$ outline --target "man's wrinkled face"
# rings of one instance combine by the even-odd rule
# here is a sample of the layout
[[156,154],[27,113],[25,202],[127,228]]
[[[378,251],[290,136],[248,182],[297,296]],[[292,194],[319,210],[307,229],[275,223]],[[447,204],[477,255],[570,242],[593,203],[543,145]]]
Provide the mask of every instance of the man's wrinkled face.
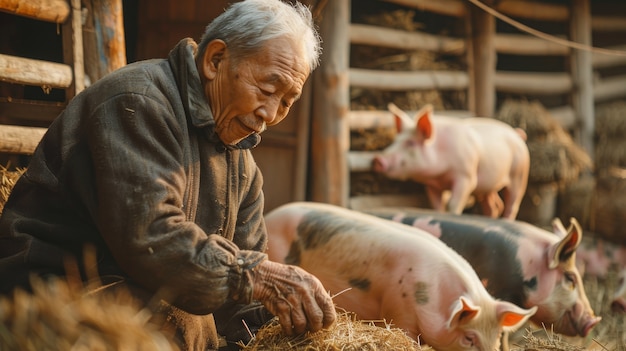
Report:
[[216,132],[223,143],[233,145],[253,133],[260,133],[270,126],[277,124],[285,118],[291,106],[300,96],[305,82],[308,77],[310,70],[296,44],[285,38],[278,38],[267,43],[265,47],[253,56],[233,59],[225,43],[220,40],[214,40],[207,47],[201,69],[205,79],[205,93],[207,94],[216,123]]

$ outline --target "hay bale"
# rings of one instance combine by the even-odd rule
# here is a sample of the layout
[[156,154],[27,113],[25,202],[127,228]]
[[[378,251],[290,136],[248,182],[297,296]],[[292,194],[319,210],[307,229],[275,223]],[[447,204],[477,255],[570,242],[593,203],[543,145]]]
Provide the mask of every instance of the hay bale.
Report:
[[35,350],[42,351],[85,350],[118,350],[173,351],[179,349],[172,341],[149,323],[150,314],[146,310],[141,310],[128,293],[121,290],[114,294],[89,294],[87,291],[69,284],[65,281],[56,279],[45,282],[38,280],[33,281],[33,294],[16,289],[11,297],[0,297],[0,350]]
[[590,218],[592,211],[592,200],[595,189],[596,182],[593,176],[587,175],[575,180],[559,190],[557,202],[557,216],[561,219],[563,223],[569,223],[570,218],[576,218],[583,228],[590,228]]
[[21,175],[24,173],[25,169],[21,168],[12,171],[5,167],[0,165],[0,214],[1,214],[12,189],[15,184]]
[[554,182],[564,185],[576,180],[584,171],[593,169],[593,163],[590,157],[550,115],[548,111],[538,102],[531,102],[506,100],[497,114],[496,118],[514,127],[523,129],[526,133],[531,162],[528,183],[541,183]]
[[434,350],[427,346],[422,346],[406,335],[403,330],[393,327],[384,321],[358,321],[353,313],[341,312],[338,316],[336,323],[330,328],[313,333],[308,333],[298,336],[284,336],[276,318],[272,320],[262,327],[247,345],[240,345],[243,351],[281,351],[285,350],[298,351],[311,351],[334,350],[357,351],[365,350],[374,351],[381,351],[396,350],[401,351]]
[[595,112],[595,135],[600,138],[603,137],[624,139],[623,138],[626,133],[626,101],[622,100],[598,105]]
[[613,167],[621,167],[626,168],[626,139],[623,138],[625,134],[620,137],[612,137],[602,136],[597,139],[594,152],[595,158],[595,166],[596,170],[601,171]]
[[626,225],[626,219],[624,215],[626,212],[626,170],[622,170],[614,169],[614,172],[608,172],[598,175],[596,182],[596,190],[593,196],[593,212],[591,215],[591,223],[590,227],[597,235],[606,240],[621,245],[626,245],[626,233],[623,229]]

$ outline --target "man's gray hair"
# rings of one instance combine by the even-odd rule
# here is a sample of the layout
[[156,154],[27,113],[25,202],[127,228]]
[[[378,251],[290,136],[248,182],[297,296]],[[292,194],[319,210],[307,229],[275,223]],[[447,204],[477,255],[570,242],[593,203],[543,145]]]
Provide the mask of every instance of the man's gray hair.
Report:
[[265,45],[266,41],[283,36],[293,39],[295,43],[300,43],[311,72],[319,65],[319,57],[321,53],[321,39],[316,29],[309,8],[295,0],[292,5],[277,0],[244,0],[230,5],[222,14],[217,17],[207,26],[198,46],[198,53],[202,54],[209,42],[215,39],[222,39],[231,51],[234,59],[245,57],[258,53],[259,49]]

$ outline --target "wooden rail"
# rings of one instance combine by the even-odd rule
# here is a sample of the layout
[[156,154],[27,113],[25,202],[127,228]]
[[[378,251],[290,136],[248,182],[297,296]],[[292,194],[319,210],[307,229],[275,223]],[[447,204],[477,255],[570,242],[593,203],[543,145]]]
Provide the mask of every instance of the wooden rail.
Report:
[[0,125],[0,152],[4,153],[29,155],[33,153],[36,147],[45,133],[47,129],[45,128],[27,127],[7,125]]
[[70,14],[70,7],[67,0],[30,0],[26,1],[22,0],[0,0],[0,11],[48,22],[59,23],[64,23]]
[[0,80],[12,83],[55,88],[68,88],[72,83],[73,78],[72,69],[69,65],[45,61],[0,54]]

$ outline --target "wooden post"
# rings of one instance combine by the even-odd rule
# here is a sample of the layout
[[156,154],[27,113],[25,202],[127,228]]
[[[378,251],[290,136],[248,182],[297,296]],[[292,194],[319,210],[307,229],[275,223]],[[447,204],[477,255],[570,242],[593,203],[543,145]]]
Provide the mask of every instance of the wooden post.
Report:
[[72,67],[73,71],[73,78],[71,87],[66,90],[66,101],[70,100],[84,89],[85,85],[85,71],[84,66],[82,24],[82,8],[80,0],[70,0],[70,17],[63,25],[63,50],[64,62]]
[[[571,53],[572,67],[572,75],[574,82],[574,91],[572,95],[573,100],[572,102],[577,116],[580,122],[581,128],[578,142],[593,160],[594,152],[594,99],[593,76],[592,54],[590,51],[575,49]],[[592,46],[591,19],[591,13],[589,0],[572,0],[571,5],[572,14],[570,25],[571,39],[578,43]]]
[[126,65],[125,32],[124,34],[123,11],[122,0],[82,0],[87,10],[88,16],[84,28],[85,62],[85,70],[92,82],[117,69]]
[[[468,37],[469,42],[467,46],[468,52],[468,66],[470,81],[468,96],[468,105],[470,111],[476,116],[489,117],[493,117],[496,103],[495,79],[496,69],[495,32],[495,18],[481,9],[471,4],[468,4],[469,8],[467,21]],[[486,0],[482,2],[492,7],[494,0]]]
[[349,48],[350,0],[334,0],[327,2],[322,14],[320,25],[320,34],[323,39],[323,52],[320,65],[313,75],[314,92],[312,113],[310,197],[312,201],[323,202],[347,207],[349,188],[349,178],[347,156],[349,149],[349,126],[348,122],[349,100]]

